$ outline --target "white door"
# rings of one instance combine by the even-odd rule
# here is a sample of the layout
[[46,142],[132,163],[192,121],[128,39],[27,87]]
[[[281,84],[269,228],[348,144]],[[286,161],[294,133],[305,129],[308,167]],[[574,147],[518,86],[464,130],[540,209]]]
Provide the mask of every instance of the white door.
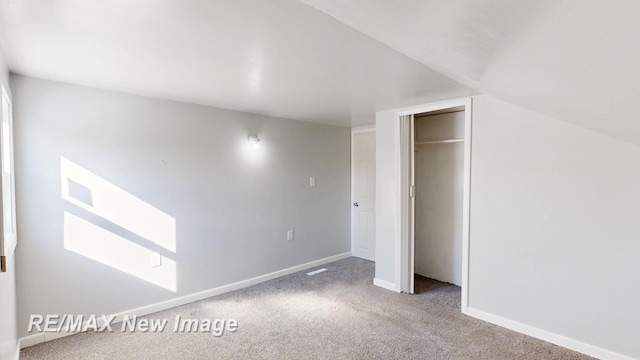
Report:
[[354,132],[352,139],[352,244],[352,252],[353,256],[362,258],[373,261],[375,257],[375,146],[375,131],[368,131],[366,132]]

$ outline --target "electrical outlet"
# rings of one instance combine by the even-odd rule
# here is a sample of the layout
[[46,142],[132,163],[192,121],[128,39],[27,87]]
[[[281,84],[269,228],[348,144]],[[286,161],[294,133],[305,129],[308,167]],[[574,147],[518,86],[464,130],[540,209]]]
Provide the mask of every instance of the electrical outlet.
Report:
[[310,177],[309,180],[309,186],[311,187],[315,187],[316,185],[316,178],[314,177]]
[[294,230],[288,230],[287,233],[287,240],[290,241],[294,240]]

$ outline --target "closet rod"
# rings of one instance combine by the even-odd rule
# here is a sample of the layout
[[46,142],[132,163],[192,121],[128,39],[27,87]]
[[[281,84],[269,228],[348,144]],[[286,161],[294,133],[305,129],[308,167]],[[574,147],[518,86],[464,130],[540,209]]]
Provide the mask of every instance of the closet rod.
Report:
[[416,140],[415,144],[418,145],[429,144],[448,143],[464,142],[464,138],[453,138],[455,139],[450,139],[432,140],[428,140],[424,141]]

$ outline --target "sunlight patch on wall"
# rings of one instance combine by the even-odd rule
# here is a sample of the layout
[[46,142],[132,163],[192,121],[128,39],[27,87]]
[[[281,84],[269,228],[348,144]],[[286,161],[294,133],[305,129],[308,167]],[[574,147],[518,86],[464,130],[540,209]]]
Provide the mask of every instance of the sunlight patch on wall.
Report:
[[154,267],[150,266],[151,257],[156,255],[154,252],[117,235],[65,211],[64,216],[64,248],[121,271],[174,292],[177,290],[176,262],[162,256],[161,266]]
[[[173,253],[176,253],[176,219],[170,216],[66,158],[61,157],[61,196],[66,201],[105,219],[116,225]],[[71,213],[64,211],[64,248],[108,266],[171,291],[177,292],[177,269],[176,262],[144,246]]]
[[96,175],[71,161],[61,156],[61,174],[62,198],[80,207],[106,219],[117,225],[170,251],[176,252],[176,222],[174,218]]

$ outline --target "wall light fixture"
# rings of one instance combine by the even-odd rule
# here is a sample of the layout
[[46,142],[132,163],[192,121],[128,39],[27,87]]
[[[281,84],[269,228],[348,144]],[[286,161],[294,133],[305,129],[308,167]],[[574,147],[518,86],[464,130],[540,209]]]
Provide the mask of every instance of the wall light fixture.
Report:
[[258,136],[256,135],[251,135],[248,137],[248,141],[253,147],[255,149],[259,148],[260,142],[260,140]]

